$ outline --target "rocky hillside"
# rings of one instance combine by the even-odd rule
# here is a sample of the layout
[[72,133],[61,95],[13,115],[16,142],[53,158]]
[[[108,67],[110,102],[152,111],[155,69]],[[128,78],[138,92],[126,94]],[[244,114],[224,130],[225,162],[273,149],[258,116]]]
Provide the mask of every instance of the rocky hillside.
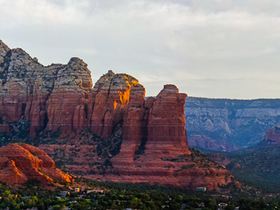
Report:
[[73,181],[72,177],[67,174],[56,168],[53,160],[43,151],[33,146],[26,144],[9,144],[0,148],[0,182],[6,182],[10,184],[19,183],[23,183],[29,180],[35,179],[39,181],[43,184],[48,184],[56,182],[64,183]]
[[187,94],[181,93],[175,85],[166,85],[156,98],[151,97],[145,100],[145,89],[136,78],[126,74],[116,74],[111,70],[99,78],[92,89],[91,73],[85,62],[78,58],[71,58],[67,65],[53,64],[49,66],[44,66],[39,63],[36,58],[31,58],[23,49],[10,49],[0,40],[0,139],[3,146],[10,141],[28,142],[46,151],[56,162],[72,172],[101,180],[127,182],[138,182],[194,188],[198,186],[205,186],[209,189],[215,189],[233,182],[233,177],[228,171],[205,158],[201,158],[189,149],[186,135],[184,105]]
[[261,141],[257,144],[251,147],[246,148],[231,152],[226,152],[210,151],[208,150],[204,151],[207,157],[212,160],[224,166],[238,178],[238,180],[249,183],[250,185],[254,185],[263,189],[268,192],[279,192],[280,182],[279,174],[280,172],[279,162],[280,154],[280,139],[279,124],[272,128],[267,130],[264,140]]
[[280,146],[268,146],[262,148],[256,149],[250,152],[241,154],[235,153],[227,155],[227,159],[231,162],[225,167],[229,170],[240,180],[254,185],[262,188],[269,192],[279,192],[280,182],[279,176],[280,170],[279,164],[280,152]]
[[260,188],[267,192],[279,192],[280,182],[279,174],[280,172],[279,162],[280,154],[280,147],[274,145],[270,140],[268,144],[264,139],[261,144],[251,147],[232,152],[207,153],[206,156],[210,159],[224,166],[239,180],[250,185]]
[[280,122],[280,99],[269,99],[247,100],[215,99],[200,98],[188,97],[185,105],[186,123],[189,145],[211,150],[226,151],[231,151],[251,146],[256,144],[262,140],[267,130]]

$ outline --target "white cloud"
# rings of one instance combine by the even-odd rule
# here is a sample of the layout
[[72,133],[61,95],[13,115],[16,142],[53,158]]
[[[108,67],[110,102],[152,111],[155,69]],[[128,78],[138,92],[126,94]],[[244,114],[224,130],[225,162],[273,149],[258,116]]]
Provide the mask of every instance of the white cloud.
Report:
[[279,78],[280,54],[280,5],[278,1],[268,0],[215,0],[209,1],[201,0],[175,1],[161,0],[137,0],[133,1],[125,0],[116,1],[110,0],[0,0],[0,38],[11,47],[21,47],[33,56],[38,57],[43,64],[47,65],[53,62],[67,63],[70,57],[77,56],[87,62],[92,73],[93,80],[95,80],[109,69],[119,72],[125,72],[138,78],[145,86],[147,90],[147,95],[155,95],[165,83],[176,83],[181,91],[197,96],[203,96],[237,98],[279,97],[280,85],[274,78]]

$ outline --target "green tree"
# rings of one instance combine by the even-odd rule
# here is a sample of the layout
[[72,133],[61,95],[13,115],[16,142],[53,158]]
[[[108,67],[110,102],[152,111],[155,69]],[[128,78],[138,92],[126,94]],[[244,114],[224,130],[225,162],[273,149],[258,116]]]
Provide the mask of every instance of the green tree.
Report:
[[9,190],[5,190],[2,195],[3,195],[3,198],[5,196],[9,196],[11,193],[11,191]]
[[131,207],[133,208],[137,208],[139,204],[139,199],[137,197],[133,197],[131,203]]
[[151,199],[149,194],[145,193],[141,193],[140,196],[142,201],[150,201],[150,199]]
[[211,209],[216,209],[217,207],[217,201],[213,198],[209,198],[206,204],[207,207]]
[[231,204],[227,206],[223,209],[228,210],[234,210],[235,208],[235,206]]

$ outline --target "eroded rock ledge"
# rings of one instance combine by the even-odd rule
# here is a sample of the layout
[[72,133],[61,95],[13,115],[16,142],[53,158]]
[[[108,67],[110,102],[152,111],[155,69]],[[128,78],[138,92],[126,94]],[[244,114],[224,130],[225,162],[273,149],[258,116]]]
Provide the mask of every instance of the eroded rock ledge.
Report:
[[53,160],[43,151],[33,146],[26,144],[10,144],[0,148],[0,179],[2,182],[6,182],[10,184],[19,183],[23,183],[29,180],[36,179],[43,184],[47,184],[54,183],[54,180],[61,183],[70,182],[74,180],[72,177],[67,174],[56,168]]

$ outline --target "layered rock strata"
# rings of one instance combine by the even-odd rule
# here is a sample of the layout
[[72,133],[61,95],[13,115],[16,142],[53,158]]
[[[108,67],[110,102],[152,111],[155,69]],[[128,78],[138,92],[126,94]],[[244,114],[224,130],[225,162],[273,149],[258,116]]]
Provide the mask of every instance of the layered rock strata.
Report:
[[[179,93],[177,86],[167,84],[155,99],[151,97],[145,100],[145,88],[132,76],[125,74],[116,74],[110,70],[99,79],[92,88],[91,74],[85,62],[78,58],[71,58],[67,65],[53,64],[49,66],[42,66],[36,58],[32,58],[21,49],[10,49],[0,40],[0,133],[3,137],[3,142],[10,135],[21,141],[27,141],[43,149],[60,164],[79,174],[110,181],[143,182],[194,188],[201,185],[214,189],[231,182],[232,175],[224,169],[217,166],[212,162],[205,163],[203,158],[198,163],[189,149],[186,136],[184,106],[187,94]],[[22,136],[26,132],[30,133],[26,136]]]
[[140,84],[138,80],[131,76],[126,74],[116,74],[110,70],[107,74],[103,75],[96,83],[92,91],[91,95],[92,99],[91,116],[90,120],[91,120],[90,128],[93,133],[104,138],[108,138],[112,133],[114,127],[120,123],[123,119],[123,111],[129,102],[130,91],[135,85]]
[[19,183],[23,183],[29,180],[35,179],[39,181],[43,184],[53,183],[55,179],[56,181],[65,183],[73,181],[72,177],[56,168],[54,162],[44,151],[37,148],[33,146],[26,144],[10,144],[0,148],[0,167],[1,165],[0,174],[0,182],[6,182],[10,184]]
[[273,126],[280,123],[280,99],[264,99],[248,100],[226,99],[212,99],[206,98],[188,97],[185,104],[186,122],[186,126],[188,133],[188,141],[190,146],[197,147],[208,150],[225,151],[229,152],[257,145],[263,138],[267,129],[269,129]]
[[[35,138],[42,129],[54,132],[58,130],[64,135],[71,133],[75,129],[87,125],[83,110],[84,106],[87,102],[89,93],[92,86],[90,72],[87,68],[87,64],[78,58],[71,58],[67,65],[55,64],[46,67],[38,63],[37,59],[32,59],[26,52],[21,49],[10,49],[0,40],[0,53],[1,57],[0,62],[0,116],[1,124],[5,124],[18,121],[24,116],[26,120],[31,122],[30,129],[30,138]],[[6,128],[0,131],[8,133]]]
[[[160,158],[164,157],[167,158],[174,158],[180,155],[190,153],[187,142],[185,127],[185,116],[183,108],[185,99],[187,95],[179,93],[177,87],[173,85],[165,85],[164,88],[155,99],[151,98],[144,100],[145,92],[142,86],[135,87],[131,92],[131,99],[125,112],[125,118],[123,140],[120,152],[117,156],[112,159],[114,165],[118,165],[125,160],[128,161],[124,166],[129,163],[131,164],[137,157],[137,153],[141,154],[140,150],[145,148],[145,155]],[[130,158],[128,160],[125,156]]]
[[[123,182],[142,182],[152,184],[160,184],[193,188],[204,186],[210,189],[216,189],[231,182],[233,177],[228,171],[210,161],[207,166],[202,163],[204,161],[194,161],[191,157],[191,152],[189,149],[186,136],[185,125],[184,103],[187,95],[178,92],[177,86],[172,85],[165,85],[164,88],[155,99],[148,98],[145,102],[142,97],[138,97],[137,103],[132,98],[128,105],[127,114],[128,118],[127,125],[124,129],[123,142],[121,146],[120,153],[111,159],[114,167],[114,172],[120,176],[109,174],[99,179],[108,181],[111,180]],[[140,128],[142,133],[147,135],[138,135]],[[138,89],[137,94],[144,93]],[[133,90],[131,92],[132,96],[136,95]]]

